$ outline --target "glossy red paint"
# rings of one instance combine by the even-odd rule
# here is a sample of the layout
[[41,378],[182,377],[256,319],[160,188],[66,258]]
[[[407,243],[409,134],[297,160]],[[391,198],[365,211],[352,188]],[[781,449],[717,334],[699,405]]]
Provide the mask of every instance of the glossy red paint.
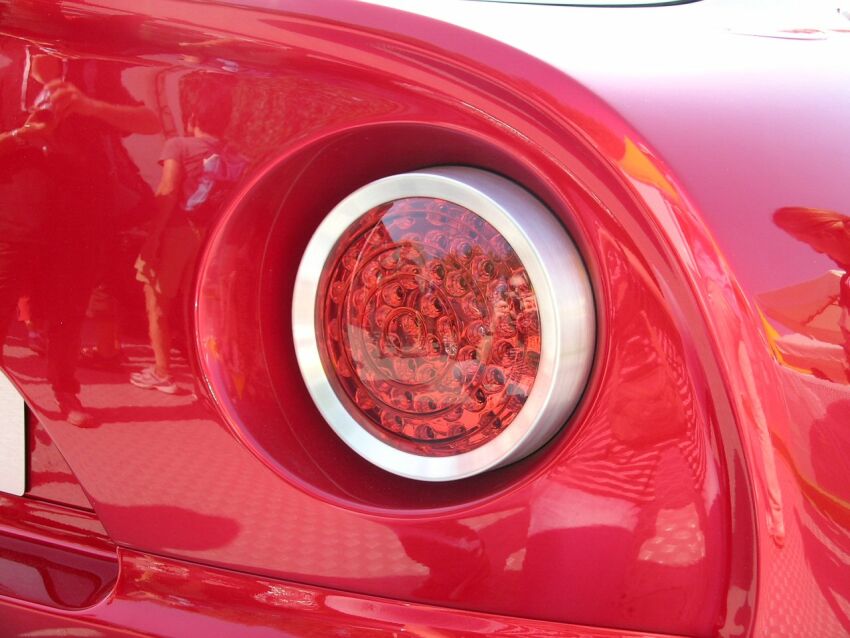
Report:
[[[0,215],[13,216],[12,196],[28,202],[29,235],[0,237],[0,272],[26,285],[17,290],[0,277],[5,303],[31,294],[49,344],[46,353],[28,347],[22,324],[4,334],[4,366],[82,485],[120,558],[121,576],[108,600],[74,615],[19,602],[7,591],[1,602],[16,631],[69,625],[161,635],[247,631],[273,635],[395,635],[404,624],[425,626],[417,635],[609,635],[577,625],[696,635],[812,630],[824,636],[848,631],[848,484],[845,387],[777,362],[776,335],[765,330],[755,294],[790,285],[812,256],[804,243],[781,242],[771,214],[781,206],[808,205],[850,210],[841,176],[804,171],[814,154],[800,149],[778,189],[769,156],[753,151],[741,199],[716,185],[719,166],[739,166],[734,149],[708,126],[709,106],[692,102],[670,114],[606,77],[571,75],[518,50],[457,27],[385,8],[348,2],[294,2],[276,10],[155,0],[136,10],[117,2],[44,2],[11,4],[0,11],[0,55],[5,62],[0,131],[20,128],[49,77],[76,84],[53,108],[70,118],[28,140],[0,138],[16,150],[0,157],[6,175]],[[324,214],[355,188],[383,176],[439,164],[468,164],[507,175],[533,192],[561,218],[583,253],[597,293],[599,345],[590,386],[569,427],[540,452],[510,467],[452,484],[426,485],[387,474],[363,461],[333,435],[310,400],[295,362],[289,322],[292,285],[303,248]],[[151,274],[134,263],[147,238],[164,139],[186,131],[190,116],[224,121],[223,135],[248,165],[205,219],[170,227],[159,247],[173,265],[174,301],[145,310],[141,282]],[[174,350],[162,353],[177,384],[175,394],[134,386],[129,376],[157,360],[147,335],[149,318],[164,315],[172,322]],[[755,111],[728,122],[740,143],[756,145],[775,126]],[[80,360],[80,343],[108,348],[118,338],[123,359]],[[783,130],[810,133],[809,111],[784,114]],[[738,237],[741,218],[750,232],[772,238],[755,248]],[[25,525],[9,515],[0,536],[19,536]],[[771,250],[782,250],[784,267],[763,273]],[[51,543],[69,545],[65,535],[50,530]],[[653,90],[670,93],[663,81],[649,78]],[[692,153],[694,140],[713,152]],[[701,90],[723,90],[720,79]]]
[[92,508],[81,486],[45,428],[33,415],[29,412],[27,428],[29,469],[26,495],[31,498],[92,511]]
[[0,596],[61,610],[74,610],[91,606],[105,598],[115,585],[118,574],[118,562],[115,547],[93,513],[63,508],[32,500],[0,495]]
[[121,578],[109,599],[81,612],[64,612],[0,600],[0,616],[8,620],[3,629],[15,635],[40,632],[44,635],[88,631],[100,636],[184,636],[189,635],[246,636],[344,636],[354,638],[380,637],[393,638],[471,638],[485,636],[550,636],[560,638],[653,638],[653,635],[526,620],[386,600],[262,578],[149,555],[123,549],[120,553]]

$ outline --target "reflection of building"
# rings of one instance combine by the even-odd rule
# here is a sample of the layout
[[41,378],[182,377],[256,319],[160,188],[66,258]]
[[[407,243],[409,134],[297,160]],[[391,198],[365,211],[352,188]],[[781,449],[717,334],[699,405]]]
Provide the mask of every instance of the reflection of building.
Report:
[[[317,121],[323,124],[361,116],[365,112],[391,109],[392,105],[376,98],[365,100],[340,88],[333,89],[297,76],[278,78],[235,76],[216,69],[191,70],[174,68],[164,70],[158,67],[135,67],[122,70],[122,83],[135,98],[150,106],[155,105],[164,137],[169,138],[185,134],[185,116],[208,91],[211,82],[216,85],[228,85],[233,95],[233,109],[230,123],[223,137],[253,164],[260,162],[279,150],[285,142],[316,127]],[[155,189],[160,174],[157,147],[148,143],[142,136],[130,135],[122,141],[148,183]]]
[[607,256],[611,270],[621,274],[613,303],[619,306],[628,305],[631,317],[627,330],[619,338],[619,348],[610,365],[610,374],[617,379],[617,384],[606,387],[601,404],[609,406],[604,424],[600,422],[574,438],[569,472],[563,471],[558,478],[566,485],[598,496],[623,499],[635,504],[660,502],[669,507],[672,501],[680,505],[688,502],[691,494],[675,494],[679,486],[665,482],[663,473],[675,465],[691,475],[694,485],[704,485],[708,465],[706,443],[700,424],[698,402],[689,378],[684,347],[667,315],[658,311],[659,298],[650,273],[626,246],[612,244]]
[[[233,96],[232,119],[224,136],[241,153],[253,161],[259,161],[278,151],[285,144],[310,131],[346,119],[353,119],[391,109],[392,105],[375,98],[363,100],[353,91],[349,92],[342,88],[328,86],[296,75],[282,78],[234,77],[221,74],[215,81],[232,84]],[[180,108],[183,113],[191,112],[193,103],[205,96],[204,85],[210,81],[207,73],[195,72],[180,77]]]
[[775,320],[790,329],[812,339],[838,345],[844,343],[839,327],[841,310],[838,304],[840,282],[843,272],[839,270],[831,270],[816,278],[759,295],[758,299],[762,309],[769,318]]

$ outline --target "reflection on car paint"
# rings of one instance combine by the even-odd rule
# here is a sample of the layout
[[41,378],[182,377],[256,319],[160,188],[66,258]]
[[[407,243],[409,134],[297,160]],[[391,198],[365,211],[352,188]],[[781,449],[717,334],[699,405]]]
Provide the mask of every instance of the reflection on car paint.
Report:
[[[847,540],[846,389],[838,383],[844,362],[818,367],[812,356],[783,354],[786,370],[765,361],[761,318],[732,276],[721,250],[735,255],[743,274],[755,267],[722,236],[715,241],[700,219],[733,225],[735,211],[700,204],[715,181],[695,178],[701,157],[665,153],[666,165],[646,142],[651,127],[635,132],[612,110],[562,72],[488,40],[449,29],[447,55],[422,36],[445,29],[408,18],[393,36],[397,14],[369,7],[344,30],[327,19],[340,6],[300,8],[298,16],[224,7],[156,3],[182,19],[97,14],[89,5],[46,4],[44,13],[3,9],[4,109],[0,113],[0,293],[4,368],[13,377],[85,490],[110,539],[124,547],[114,606],[91,611],[117,625],[135,618],[140,630],[159,630],[142,608],[178,624],[182,609],[230,628],[252,623],[280,628],[282,609],[322,615],[318,630],[305,619],[304,634],[363,623],[362,634],[413,626],[420,635],[569,632],[569,627],[482,617],[483,612],[660,632],[698,634],[766,628],[791,604],[789,626],[823,635],[847,630]],[[593,384],[572,428],[533,458],[477,480],[427,489],[370,467],[333,440],[297,377],[286,318],[294,270],[311,231],[333,204],[370,178],[449,161],[481,166],[507,175],[534,190],[574,230],[595,273],[604,330]],[[146,309],[140,274],[155,289],[155,277],[136,261],[151,236],[163,168],[157,163],[168,140],[197,135],[197,107],[224,107],[220,138],[246,161],[200,229],[188,224],[171,234],[175,275],[167,309],[152,292]],[[391,621],[421,606],[375,601],[370,595],[472,610]],[[175,392],[133,386],[130,379],[158,361]],[[811,256],[809,247],[797,241],[781,256],[791,265],[774,276],[780,290],[790,285],[794,264]],[[789,308],[781,298],[761,307],[770,322]],[[772,226],[771,211],[760,208],[759,228]],[[159,219],[178,224],[179,203]],[[171,185],[191,198],[201,184],[189,185]],[[685,174],[695,199],[686,196],[677,176]],[[668,114],[654,113],[655,127],[668,126]],[[187,160],[203,165],[214,153]],[[236,24],[245,36],[224,33]]]

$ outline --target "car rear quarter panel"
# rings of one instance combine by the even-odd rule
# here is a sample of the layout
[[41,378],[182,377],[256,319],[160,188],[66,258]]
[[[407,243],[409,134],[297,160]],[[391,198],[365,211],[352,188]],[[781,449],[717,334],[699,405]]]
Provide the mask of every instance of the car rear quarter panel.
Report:
[[[580,68],[575,71],[462,28],[387,8],[347,2],[294,2],[272,9],[155,0],[140,8],[106,2],[35,2],[6,6],[2,19],[3,131],[22,125],[30,56],[45,51],[66,60],[68,78],[102,102],[142,104],[156,114],[161,133],[120,135],[119,157],[87,149],[86,169],[74,174],[51,167],[45,177],[64,188],[41,205],[58,223],[47,223],[38,248],[44,306],[65,309],[52,317],[79,326],[55,341],[93,340],[96,327],[77,310],[109,273],[126,360],[117,370],[91,370],[70,359],[63,365],[81,381],[80,400],[97,427],[76,428],[58,408],[49,382],[50,358],[26,348],[18,325],[6,334],[4,367],[72,469],[120,556],[119,598],[161,586],[154,561],[201,563],[272,584],[274,579],[380,597],[546,621],[692,635],[771,629],[775,607],[800,578],[806,606],[786,614],[790,632],[818,620],[827,630],[846,629],[846,582],[839,577],[846,544],[845,475],[821,469],[802,430],[817,422],[810,407],[785,399],[788,386],[814,383],[777,367],[749,289],[765,254],[736,244],[736,220],[748,213],[749,235],[768,229],[775,155],[754,152],[743,159],[718,142],[703,102],[655,110],[636,88]],[[324,214],[345,195],[375,178],[438,164],[469,164],[507,175],[535,193],[563,221],[582,251],[596,291],[600,335],[594,371],[584,399],[564,433],[535,455],[512,466],[460,482],[432,485],[401,479],[368,465],[334,437],[309,399],[295,363],[289,323],[292,284],[303,248]],[[225,137],[251,161],[190,262],[192,279],[175,301],[175,372],[180,390],[175,396],[133,387],[127,376],[151,361],[141,289],[133,267],[152,210],[137,210],[159,178],[158,158],[165,138],[183,132],[192,105],[224,90],[234,103]],[[724,151],[735,176],[749,170],[744,205],[716,177],[715,151],[696,153],[682,139]],[[746,142],[761,139],[771,127],[754,111],[728,123]],[[235,581],[210,596],[222,605],[253,605]],[[804,197],[803,178],[786,177],[780,205]],[[218,613],[203,608],[204,590],[185,597],[197,615]],[[784,285],[793,268],[773,271],[770,285]],[[197,566],[168,573],[186,586]],[[92,138],[115,142],[115,132],[91,128]],[[152,596],[161,613],[179,601]],[[836,193],[837,183],[821,176],[823,192]],[[651,90],[663,93],[662,79],[650,76]],[[131,193],[116,192],[117,174]],[[719,77],[702,88],[722,90]]]

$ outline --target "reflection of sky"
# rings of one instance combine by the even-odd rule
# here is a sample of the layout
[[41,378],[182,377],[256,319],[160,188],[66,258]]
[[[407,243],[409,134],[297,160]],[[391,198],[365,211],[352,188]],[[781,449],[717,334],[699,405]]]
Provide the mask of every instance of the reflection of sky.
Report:
[[[620,528],[632,533],[637,525],[640,508],[630,501],[609,496],[594,494],[588,491],[576,489],[568,486],[555,485],[540,493],[535,508],[532,513],[529,535],[554,530],[602,526]],[[565,507],[564,503],[569,503],[569,507]]]
[[[122,84],[132,97],[162,115],[162,111],[157,108],[159,102],[165,102],[172,115],[171,125],[178,128],[175,133],[182,134],[182,118],[178,86],[181,73],[171,72],[164,75],[160,67],[130,67],[122,71]],[[152,143],[153,135],[132,134],[122,137],[122,143],[138,168],[141,176],[154,191],[158,185],[162,171],[158,161],[165,139],[161,135],[162,144]],[[161,89],[162,93],[157,99],[157,93]],[[161,86],[156,82],[159,76]]]
[[[669,166],[699,208],[746,291],[756,294],[812,278],[833,267],[828,259],[816,254],[772,225],[771,213],[782,206],[811,206],[850,214],[850,197],[844,167],[850,166],[850,82],[850,58],[845,51],[849,36],[828,29],[850,29],[850,22],[831,0],[747,0],[709,0],[673,7],[634,9],[573,8],[480,2],[448,3],[409,0],[404,9],[436,16],[515,46],[561,68],[619,111]],[[812,28],[825,30],[820,40],[796,39],[787,29]],[[612,12],[628,12],[628,20],[611,20]]]

